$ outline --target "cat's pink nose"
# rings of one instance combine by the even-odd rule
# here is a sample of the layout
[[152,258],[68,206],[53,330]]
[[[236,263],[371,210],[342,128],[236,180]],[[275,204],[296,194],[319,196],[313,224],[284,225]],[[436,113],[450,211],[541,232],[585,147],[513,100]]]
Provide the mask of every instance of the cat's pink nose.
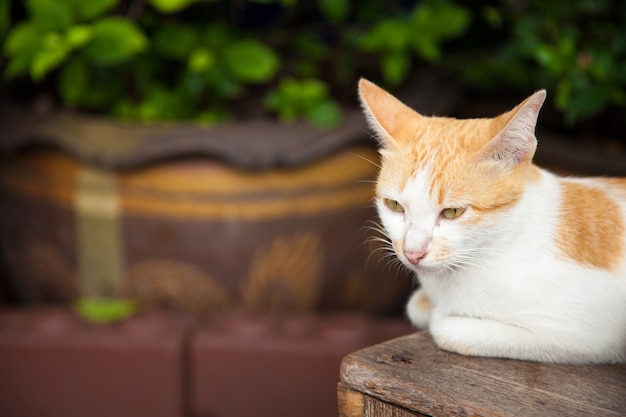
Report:
[[406,251],[406,249],[403,253],[409,262],[414,265],[418,265],[422,259],[423,259],[426,254],[425,252],[413,251]]

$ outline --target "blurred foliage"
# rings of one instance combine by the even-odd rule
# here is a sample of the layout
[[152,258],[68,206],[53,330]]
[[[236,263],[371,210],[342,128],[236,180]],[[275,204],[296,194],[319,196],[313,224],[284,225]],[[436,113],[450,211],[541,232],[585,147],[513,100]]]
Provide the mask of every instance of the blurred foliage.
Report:
[[94,298],[80,298],[73,305],[74,309],[79,316],[89,322],[101,324],[117,322],[134,316],[140,312],[140,307],[138,302],[134,300],[122,299]]
[[623,109],[626,105],[626,5],[620,0],[583,0],[575,2],[530,0],[525,2],[508,1],[484,5],[477,11],[490,27],[489,37],[498,40],[477,54],[477,64],[468,66],[463,71],[466,82],[486,90],[500,90],[504,87],[515,87],[519,89],[547,88],[555,107],[563,113],[568,124],[595,116],[611,106]]
[[436,67],[459,77],[467,85],[486,91],[548,89],[553,102],[569,123],[594,116],[610,107],[626,108],[626,9],[620,0],[583,0],[578,2],[526,0],[507,0],[472,2],[460,0],[359,0],[27,0],[0,2],[0,39],[4,39],[2,66],[3,84],[28,83],[32,91],[49,93],[67,108],[108,114],[125,121],[169,121],[190,119],[202,123],[216,123],[235,117],[272,114],[287,124],[301,118],[318,127],[331,128],[341,122],[341,103],[354,103],[354,85],[359,75],[376,79],[390,89],[401,87],[419,67]]
[[206,123],[220,122],[239,112],[276,114],[282,121],[289,122],[302,118],[319,127],[333,127],[341,121],[341,108],[337,96],[342,87],[351,91],[353,102],[355,78],[363,73],[370,73],[373,61],[389,86],[399,85],[407,78],[414,58],[436,63],[443,54],[443,42],[462,35],[471,17],[464,7],[441,1],[410,2],[394,1],[383,3],[377,1],[319,0],[313,2],[293,0],[88,0],[26,0],[23,4],[13,3],[13,11],[6,2],[0,10],[0,35],[5,34],[3,79],[5,83],[28,78],[36,86],[54,95],[66,107],[110,114],[123,120],[160,121],[191,119]]

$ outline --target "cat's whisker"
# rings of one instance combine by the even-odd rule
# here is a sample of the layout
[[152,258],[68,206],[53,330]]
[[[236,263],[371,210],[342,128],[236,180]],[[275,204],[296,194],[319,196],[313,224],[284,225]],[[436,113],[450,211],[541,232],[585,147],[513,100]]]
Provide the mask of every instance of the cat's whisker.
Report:
[[365,240],[361,245],[368,245],[370,251],[374,251],[379,250],[386,248],[393,251],[393,248],[391,242],[383,237],[373,236]]
[[389,251],[379,258],[379,262],[386,261],[385,268],[393,275],[401,275],[406,268],[406,266],[402,263],[393,250],[389,250]]
[[[388,248],[384,247],[378,247],[371,251],[370,256],[369,254],[368,261],[373,256],[378,256],[379,259],[389,258],[396,255],[395,254],[394,252]],[[380,254],[382,251],[382,255]]]
[[454,260],[451,264],[460,269],[471,268],[482,269],[486,268],[489,264],[488,260],[481,257],[472,256],[468,255],[461,254],[457,254]]
[[370,159],[358,154],[352,153],[350,153],[350,155],[358,158],[370,163],[371,164],[379,169],[381,168],[380,164],[371,160]]
[[391,246],[389,241],[381,237],[373,236],[368,239],[366,243],[370,243],[370,252],[366,260],[366,264],[368,264],[373,256],[379,258],[377,264],[386,259],[395,257],[395,252]]
[[386,236],[388,235],[387,231],[385,230],[383,226],[375,221],[371,220],[367,220],[365,224],[366,225],[362,227],[365,228],[363,229],[375,231]]

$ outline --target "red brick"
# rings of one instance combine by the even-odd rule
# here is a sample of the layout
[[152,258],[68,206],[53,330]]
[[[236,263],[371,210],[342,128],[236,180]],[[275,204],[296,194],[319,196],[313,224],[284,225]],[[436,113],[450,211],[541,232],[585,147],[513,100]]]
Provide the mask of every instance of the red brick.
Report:
[[116,325],[94,325],[85,323],[70,311],[58,309],[38,310],[32,311],[0,311],[0,416],[23,417],[86,417],[118,417],[157,416],[170,417],[183,416],[185,412],[182,363],[184,343],[188,326],[170,315],[154,314],[137,317]]
[[375,320],[361,316],[351,315],[282,317],[273,315],[227,314],[213,320],[193,335],[190,351],[191,399],[192,415],[223,417],[255,415],[260,416],[331,416],[337,414],[336,389],[341,358],[347,354],[377,342],[412,332],[408,325],[398,320]]

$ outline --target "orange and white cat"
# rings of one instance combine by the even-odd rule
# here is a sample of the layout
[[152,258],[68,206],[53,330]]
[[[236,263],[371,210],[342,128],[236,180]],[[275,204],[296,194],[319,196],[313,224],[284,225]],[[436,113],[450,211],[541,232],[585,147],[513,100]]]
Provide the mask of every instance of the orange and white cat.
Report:
[[365,114],[380,141],[382,162],[377,185],[376,204],[388,242],[401,262],[415,272],[421,285],[408,301],[407,314],[416,326],[429,329],[438,347],[461,354],[574,364],[624,362],[626,358],[626,179],[562,178],[539,168],[531,162],[538,143],[534,133],[538,114],[546,96],[546,91],[538,91],[512,110],[494,118],[464,120],[420,115],[369,81],[361,80],[359,84],[360,97]]

